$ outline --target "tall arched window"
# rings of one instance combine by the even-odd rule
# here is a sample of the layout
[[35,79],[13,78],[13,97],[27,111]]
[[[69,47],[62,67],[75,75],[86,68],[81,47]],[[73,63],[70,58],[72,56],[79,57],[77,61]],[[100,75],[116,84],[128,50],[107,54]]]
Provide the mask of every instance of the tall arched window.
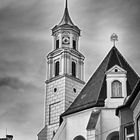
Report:
[[59,47],[59,40],[56,40],[56,49],[60,48]]
[[76,63],[74,62],[72,62],[72,76],[76,77]]
[[59,74],[59,62],[58,60],[55,64],[55,76],[58,76]]
[[119,140],[119,132],[117,131],[115,131],[111,133],[107,136],[106,140]]
[[76,42],[77,41],[73,40],[73,49],[77,50],[76,49]]
[[122,97],[122,83],[116,80],[112,82],[112,97]]

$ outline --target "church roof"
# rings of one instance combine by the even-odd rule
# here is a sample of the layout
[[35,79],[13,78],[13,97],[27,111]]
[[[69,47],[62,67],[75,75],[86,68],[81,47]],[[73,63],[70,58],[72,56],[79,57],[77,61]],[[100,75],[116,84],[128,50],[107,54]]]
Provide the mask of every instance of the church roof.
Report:
[[134,71],[124,58],[117,49],[116,47],[113,47],[102,62],[95,72],[89,80],[85,86],[77,97],[67,110],[61,115],[64,116],[81,111],[93,107],[97,107],[104,106],[104,102],[107,96],[106,89],[106,71],[107,71],[115,65],[117,65],[127,71],[127,94],[129,95],[133,89],[139,78],[135,71]]

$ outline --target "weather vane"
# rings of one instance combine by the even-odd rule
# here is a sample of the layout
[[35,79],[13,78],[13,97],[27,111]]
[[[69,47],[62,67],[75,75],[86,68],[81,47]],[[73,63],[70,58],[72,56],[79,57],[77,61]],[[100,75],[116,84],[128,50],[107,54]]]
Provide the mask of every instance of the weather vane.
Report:
[[112,41],[114,46],[115,46],[115,42],[118,41],[118,37],[117,34],[113,33],[111,36],[110,40]]

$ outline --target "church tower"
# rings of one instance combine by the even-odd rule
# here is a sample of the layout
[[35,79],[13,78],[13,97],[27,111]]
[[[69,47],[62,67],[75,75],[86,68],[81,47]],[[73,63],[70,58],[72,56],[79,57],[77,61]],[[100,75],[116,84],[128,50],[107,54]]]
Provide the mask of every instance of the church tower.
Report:
[[84,83],[84,57],[79,51],[79,45],[80,29],[76,26],[73,23],[69,15],[67,4],[67,0],[66,1],[66,3],[64,13],[62,19],[59,24],[55,26],[52,30],[53,41],[54,41],[53,45],[53,50],[47,56],[47,73],[46,88],[45,119],[45,126],[38,135],[38,140],[51,140],[55,134],[59,126],[60,122],[60,116],[70,105],[77,96],[83,87]]

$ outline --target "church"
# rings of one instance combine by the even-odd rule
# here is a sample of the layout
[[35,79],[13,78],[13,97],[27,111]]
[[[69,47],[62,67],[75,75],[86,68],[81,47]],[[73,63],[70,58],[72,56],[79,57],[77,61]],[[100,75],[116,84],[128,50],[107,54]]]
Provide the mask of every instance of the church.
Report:
[[[62,18],[58,25],[54,26],[52,30],[53,42],[54,46],[52,51],[47,55],[47,72],[46,89],[45,112],[45,121],[44,128],[39,132],[38,136],[38,140],[119,140],[119,130],[120,126],[119,119],[115,114],[115,111],[117,107],[123,104],[127,96],[129,96],[134,88],[139,79],[139,77],[116,47],[114,43],[114,45],[86,84],[84,81],[84,55],[80,52],[79,47],[79,38],[81,34],[81,30],[73,23],[70,17],[66,0],[65,10]],[[114,42],[117,36],[113,34],[112,38]]]

